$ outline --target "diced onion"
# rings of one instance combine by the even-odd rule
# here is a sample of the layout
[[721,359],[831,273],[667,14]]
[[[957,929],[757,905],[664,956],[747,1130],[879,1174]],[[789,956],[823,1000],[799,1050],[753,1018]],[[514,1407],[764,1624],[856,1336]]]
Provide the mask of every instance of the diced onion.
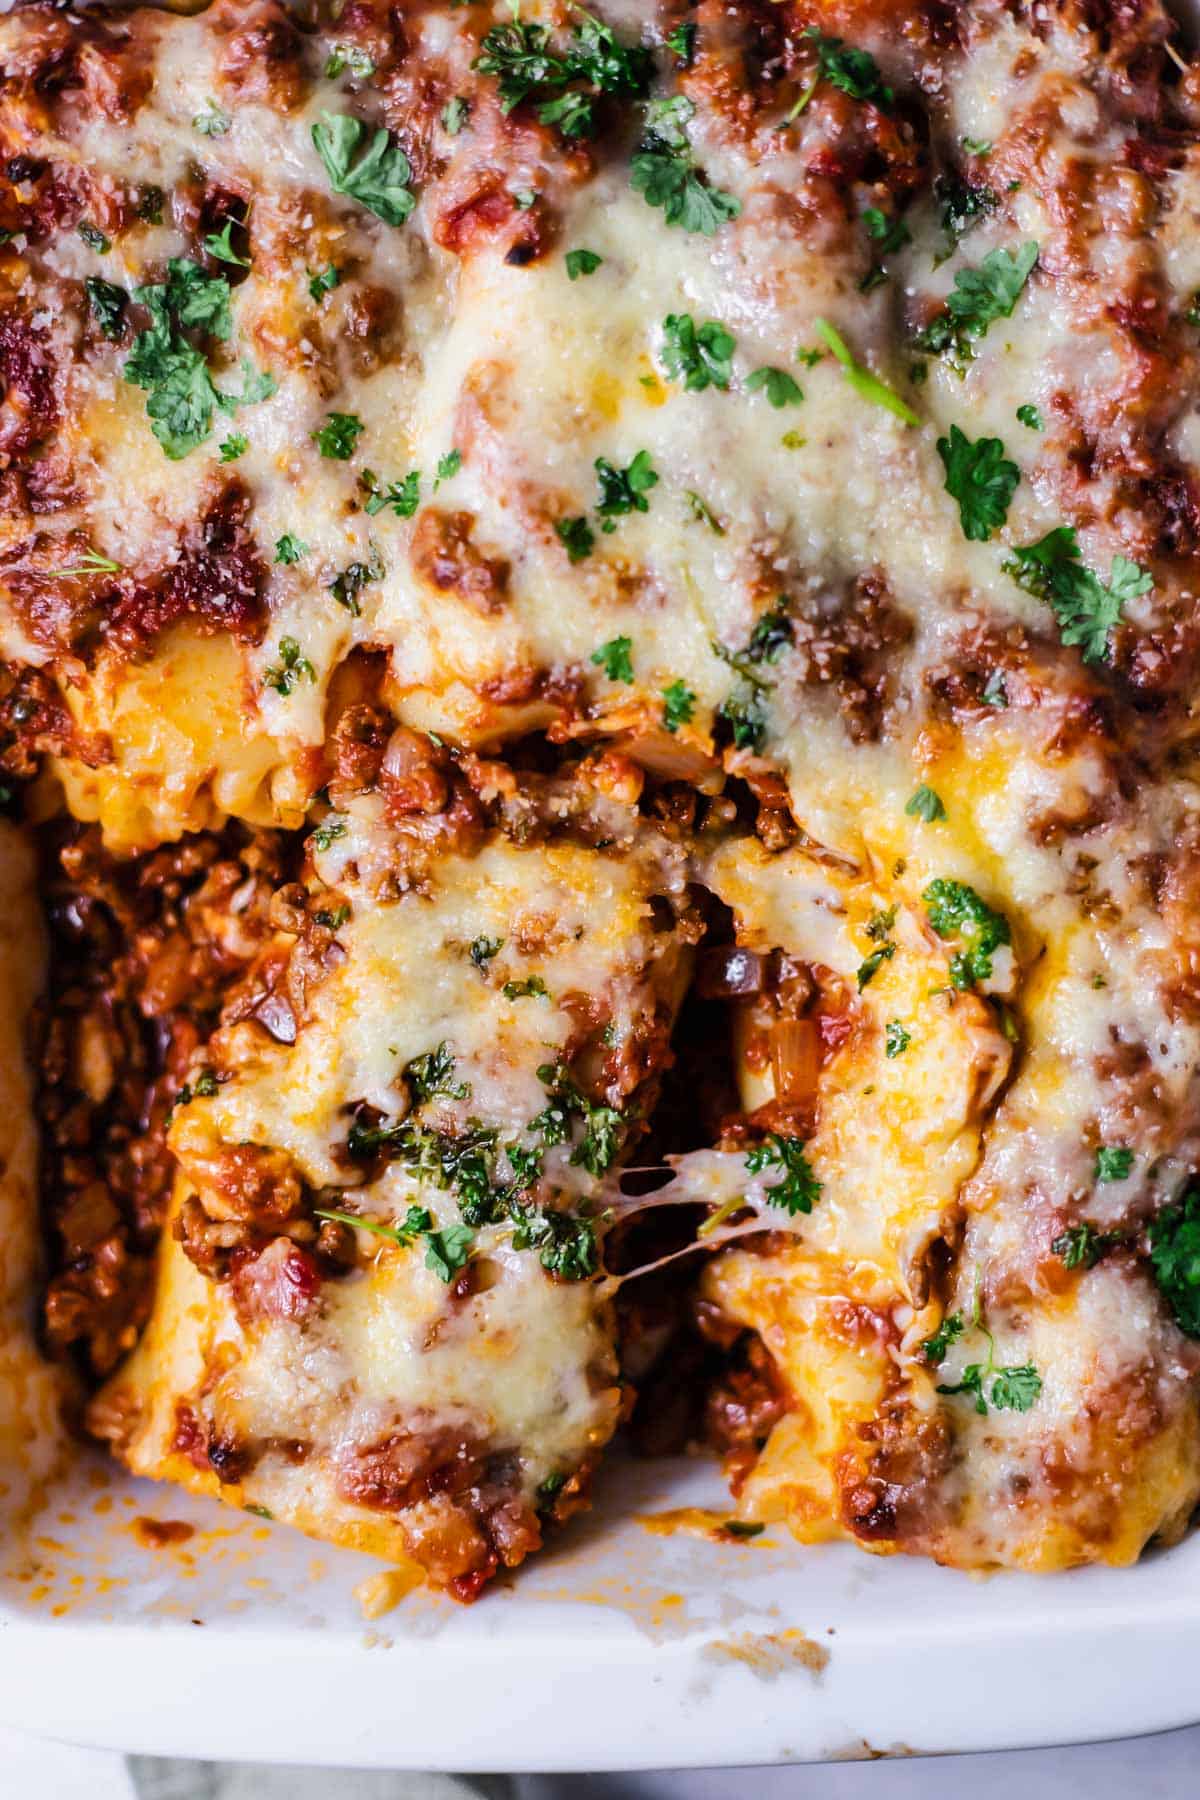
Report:
[[821,1039],[817,1023],[811,1018],[792,1019],[784,1017],[771,1027],[770,1046],[772,1071],[776,1100],[804,1105],[816,1096],[821,1061]]

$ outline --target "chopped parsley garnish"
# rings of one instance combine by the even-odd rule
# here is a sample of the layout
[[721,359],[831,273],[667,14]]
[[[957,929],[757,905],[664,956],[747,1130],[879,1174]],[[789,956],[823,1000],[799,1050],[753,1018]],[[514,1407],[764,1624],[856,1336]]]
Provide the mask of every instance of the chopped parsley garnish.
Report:
[[153,224],[161,224],[165,197],[163,190],[156,185],[148,184],[140,187],[137,208],[137,215],[142,221]]
[[814,327],[842,369],[845,380],[862,398],[889,411],[909,426],[920,425],[919,417],[894,391],[868,370],[856,362],[842,337],[825,319],[819,318],[814,321]]
[[721,225],[741,215],[741,204],[734,196],[711,186],[692,158],[685,127],[694,112],[694,105],[682,95],[648,109],[648,128],[631,159],[630,184],[652,206],[663,210],[665,222],[702,235],[713,236]]
[[584,515],[556,520],[553,529],[566,550],[571,563],[579,563],[591,555],[595,544],[595,536]]
[[944,1316],[938,1331],[925,1341],[922,1347],[922,1353],[926,1362],[932,1365],[938,1365],[946,1359],[950,1348],[961,1336],[965,1328],[961,1313],[956,1312]]
[[971,155],[985,158],[992,152],[993,146],[991,140],[980,140],[964,135],[960,140],[965,151]]
[[1087,1221],[1069,1228],[1051,1243],[1051,1252],[1062,1260],[1065,1269],[1093,1268],[1109,1250],[1124,1242],[1121,1232],[1101,1233]]
[[[993,1336],[981,1323],[977,1298],[971,1325],[982,1332],[989,1346],[986,1362],[967,1364],[958,1383],[937,1385],[937,1393],[945,1395],[967,1394],[974,1399],[975,1411],[985,1417],[990,1406],[998,1410],[1029,1411],[1043,1390],[1041,1376],[1033,1365],[998,1365],[995,1360],[995,1344]],[[923,1352],[926,1362],[936,1365],[944,1361],[952,1344],[961,1337],[966,1328],[961,1314],[955,1313],[945,1318],[938,1332],[924,1343]]]
[[[592,137],[596,127],[594,108],[597,92],[635,99],[646,94],[653,76],[653,58],[644,47],[623,45],[607,25],[584,12],[563,55],[551,50],[548,27],[514,17],[511,22],[493,26],[482,40],[481,53],[472,66],[481,73],[497,76],[503,113],[527,100],[536,101],[539,122],[554,125],[567,137]],[[587,83],[591,93],[569,84]]]
[[945,466],[945,489],[958,504],[963,533],[970,540],[985,542],[1005,522],[1013,494],[1020,478],[1018,466],[1004,456],[1004,445],[999,438],[986,437],[971,441],[957,425],[952,425],[948,437],[938,438],[936,448]]
[[896,953],[896,945],[891,942],[885,942],[878,945],[865,959],[857,970],[857,990],[861,993],[874,977],[884,962],[892,959]]
[[278,538],[275,546],[274,561],[279,564],[294,565],[308,552],[309,546],[293,534],[285,533]]
[[368,53],[359,46],[344,44],[335,44],[331,49],[324,68],[325,77],[333,79],[348,69],[356,79],[367,80],[375,71],[375,63]]
[[1028,428],[1035,431],[1041,431],[1045,429],[1043,420],[1038,408],[1031,403],[1024,403],[1016,409],[1016,417],[1019,422]]
[[411,518],[420,507],[420,470],[411,470],[399,481],[382,488],[374,471],[364,468],[359,479],[359,485],[366,495],[364,510],[371,517],[386,509],[391,509],[399,518]]
[[190,1105],[195,1098],[210,1098],[218,1093],[218,1083],[215,1073],[211,1068],[205,1067],[200,1069],[193,1081],[183,1083],[171,1106],[171,1112],[178,1108]]
[[1131,1172],[1134,1164],[1134,1152],[1126,1146],[1101,1146],[1096,1150],[1094,1177],[1097,1183],[1106,1183],[1126,1180]]
[[78,235],[86,245],[98,254],[105,255],[111,251],[112,246],[111,241],[103,231],[88,221],[83,221],[77,226]]
[[443,107],[440,116],[442,127],[450,137],[454,137],[460,134],[466,125],[469,116],[470,108],[468,101],[460,96],[454,96]]
[[204,355],[184,333],[194,330],[224,341],[232,334],[232,319],[229,284],[222,276],[209,276],[196,262],[174,257],[167,263],[167,281],[134,289],[133,300],[146,307],[152,323],[137,334],[122,372],[126,380],[147,390],[146,410],[154,433],[170,460],[179,460],[208,437],[216,410],[232,413],[242,405],[269,398],[277,386],[272,376],[255,373],[247,361],[242,364],[246,387],[240,396],[217,391]]
[[461,469],[463,460],[461,451],[456,448],[452,448],[439,459],[436,468],[434,487],[435,494],[442,484],[456,476]]
[[299,680],[303,678],[315,683],[316,675],[312,663],[302,655],[298,641],[290,636],[284,636],[279,639],[279,664],[267,669],[263,677],[264,683],[285,697],[291,694]]
[[604,1175],[616,1160],[625,1127],[622,1115],[614,1108],[592,1102],[583,1094],[562,1063],[540,1065],[536,1074],[547,1091],[551,1104],[529,1124],[529,1129],[539,1131],[546,1146],[567,1142],[571,1134],[571,1120],[581,1118],[584,1124],[584,1135],[572,1152],[570,1162],[598,1178]]
[[223,463],[228,463],[236,460],[248,450],[249,446],[248,438],[241,434],[232,434],[219,444],[219,460]]
[[684,497],[694,517],[708,526],[715,535],[724,537],[726,531],[702,496],[691,490],[685,490]]
[[558,1211],[528,1206],[514,1200],[509,1203],[508,1211],[513,1223],[512,1246],[518,1250],[537,1250],[541,1267],[567,1281],[585,1280],[596,1272],[599,1261],[594,1224],[586,1218]]
[[565,262],[568,278],[573,282],[582,277],[590,276],[601,266],[604,258],[587,248],[578,248],[566,252]]
[[899,1020],[889,1020],[885,1027],[885,1054],[888,1059],[893,1060],[899,1057],[911,1044],[911,1034]]
[[1200,1188],[1188,1188],[1177,1204],[1164,1208],[1148,1225],[1152,1271],[1178,1325],[1189,1336],[1200,1338]]
[[740,683],[721,701],[716,715],[729,726],[734,746],[738,749],[761,750],[766,740],[769,721],[763,694],[758,688],[745,683]]
[[920,784],[905,806],[905,814],[910,817],[919,818],[928,824],[947,818],[946,808],[938,794],[926,784]]
[[232,125],[232,116],[217,106],[215,101],[210,100],[207,111],[193,117],[192,122],[193,129],[207,137],[220,137],[228,134]]
[[870,292],[888,279],[888,272],[883,259],[910,243],[912,234],[903,219],[890,217],[879,208],[868,207],[863,210],[862,218],[875,247],[872,266],[859,283],[860,292]]
[[129,297],[124,289],[100,277],[87,277],[83,283],[92,314],[103,335],[111,341],[119,341],[123,334],[125,315]]
[[356,415],[339,412],[330,412],[322,426],[311,434],[322,456],[328,459],[347,461],[353,456],[359,439],[365,430],[364,422]]
[[662,721],[667,731],[673,734],[684,724],[689,723],[693,717],[696,695],[678,678],[662,691],[663,707]]
[[766,1528],[764,1523],[731,1519],[723,1522],[720,1528],[721,1534],[730,1536],[737,1540],[748,1541],[753,1539],[762,1534]]
[[946,236],[945,247],[934,263],[942,263],[952,254],[962,238],[999,205],[997,196],[989,186],[970,182],[955,172],[937,177],[934,184],[934,197],[940,204],[940,221]]
[[341,273],[336,265],[330,264],[323,271],[316,273],[309,271],[308,290],[313,301],[319,303],[327,293],[332,292],[341,282]]
[[330,1209],[313,1209],[316,1217],[348,1225],[384,1238],[405,1249],[420,1239],[426,1248],[425,1265],[448,1285],[467,1262],[474,1239],[474,1231],[459,1222],[443,1229],[435,1229],[431,1215],[427,1209],[411,1204],[403,1220],[389,1226],[360,1216]]
[[649,509],[646,494],[660,481],[647,450],[640,450],[625,469],[618,469],[605,457],[597,457],[594,465],[599,479],[600,497],[596,510],[605,522],[603,528],[607,531],[614,529],[614,518],[635,512],[646,513]]
[[326,909],[317,909],[313,916],[317,924],[321,925],[335,932],[348,922],[351,916],[351,909],[348,904],[342,903],[332,910]]
[[318,850],[323,851],[328,850],[335,841],[345,836],[347,829],[347,820],[338,814],[329,814],[311,834],[311,841]]
[[411,1060],[403,1069],[403,1077],[408,1086],[413,1106],[417,1107],[434,1097],[441,1096],[459,1099],[469,1098],[471,1090],[468,1083],[453,1083],[452,1078],[456,1060],[444,1039],[434,1049]]
[[1120,554],[1113,557],[1108,585],[1083,563],[1074,527],[1059,526],[1054,528],[1035,544],[1016,548],[1003,566],[1021,588],[1050,604],[1058,622],[1063,645],[1080,647],[1084,662],[1102,662],[1109,656],[1111,630],[1120,622],[1125,603],[1150,591],[1154,584],[1151,574]]
[[870,53],[845,44],[843,39],[825,34],[817,26],[810,26],[803,35],[812,41],[817,53],[819,77],[857,100],[869,100],[881,105],[889,104],[893,98],[893,90],[884,84],[876,61]]
[[590,661],[595,665],[602,667],[609,681],[631,684],[635,681],[631,656],[632,640],[627,636],[617,636],[603,644],[591,654]]
[[775,367],[760,367],[745,378],[744,386],[746,393],[755,393],[762,390],[772,407],[778,410],[790,404],[796,404],[804,400],[803,391],[790,374]]
[[772,685],[763,672],[762,664],[775,662],[785,647],[794,641],[794,626],[786,610],[785,597],[758,619],[744,650],[733,652],[715,640],[712,645],[713,652],[738,672],[741,680],[718,708],[718,716],[730,726],[735,748],[761,750],[767,734],[766,694]]
[[757,1174],[769,1169],[780,1169],[780,1179],[764,1190],[770,1204],[780,1207],[790,1215],[810,1214],[821,1192],[821,1185],[805,1154],[805,1142],[796,1137],[773,1134],[762,1143],[754,1146],[746,1153],[745,1164],[748,1173]]
[[665,41],[667,48],[676,56],[678,67],[690,67],[694,56],[696,33],[695,21],[683,21],[668,34]]
[[525,978],[507,981],[503,985],[502,992],[505,998],[511,1001],[517,999],[530,997],[549,998],[549,992],[542,977],[533,975]]
[[411,164],[401,147],[393,142],[386,129],[379,127],[372,136],[366,124],[350,115],[325,114],[311,129],[312,141],[324,165],[333,191],[357,201],[389,225],[400,226],[408,219],[416,204],[415,197],[407,185],[411,177]]
[[996,950],[1011,943],[1011,932],[1006,918],[989,907],[972,886],[953,879],[938,878],[927,885],[922,896],[931,928],[943,939],[957,938],[963,947],[951,957],[950,974],[954,988],[965,989],[990,978],[993,971],[993,955]]
[[954,288],[947,297],[944,310],[915,338],[917,348],[933,354],[945,354],[951,365],[961,371],[974,355],[972,344],[983,337],[993,322],[1010,316],[1038,258],[1038,244],[1029,241],[1014,253],[1002,248],[991,251],[977,268],[960,269],[956,274]]
[[669,314],[663,321],[663,364],[669,377],[684,381],[685,391],[700,392],[712,385],[723,390],[728,389],[732,373],[732,357],[736,342],[734,335],[714,319],[697,326],[691,314]]
[[504,938],[490,938],[485,935],[479,935],[470,943],[469,951],[470,960],[477,969],[483,970],[503,946]]
[[235,248],[232,241],[232,232],[241,222],[228,217],[220,232],[211,233],[204,238],[204,247],[208,254],[216,260],[225,262],[232,265],[247,268],[251,266],[250,257],[243,257]]
[[385,572],[385,566],[376,549],[372,545],[367,563],[354,561],[334,579],[330,586],[330,591],[338,604],[343,606],[354,617],[361,617],[360,594],[368,583],[380,580]]

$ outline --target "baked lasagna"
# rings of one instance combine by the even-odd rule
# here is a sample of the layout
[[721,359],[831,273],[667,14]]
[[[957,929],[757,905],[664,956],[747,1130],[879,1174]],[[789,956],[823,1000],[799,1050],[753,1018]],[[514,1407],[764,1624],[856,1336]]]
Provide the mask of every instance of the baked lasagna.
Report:
[[[41,1158],[42,1350],[68,1376],[74,1417],[128,1467],[396,1560],[466,1600],[578,1510],[618,1429],[648,1453],[704,1444],[724,1459],[732,1520],[975,1568],[1124,1563],[1183,1532],[1200,1497],[1200,815],[1194,690],[1200,670],[1200,77],[1159,0],[248,0],[162,8],[17,0],[0,23],[0,747],[13,891],[36,856],[50,967],[29,1033]],[[32,1231],[30,1180],[6,1183],[10,1232]],[[11,1036],[34,957],[12,971]]]

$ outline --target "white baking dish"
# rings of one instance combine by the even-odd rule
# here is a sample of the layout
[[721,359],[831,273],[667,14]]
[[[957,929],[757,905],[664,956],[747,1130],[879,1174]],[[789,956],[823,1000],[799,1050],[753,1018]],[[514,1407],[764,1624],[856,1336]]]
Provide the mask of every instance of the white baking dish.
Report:
[[[0,1574],[0,1721],[51,1736],[148,1753],[406,1768],[607,1770],[955,1751],[1082,1740],[1161,1729],[1200,1718],[1195,1672],[1200,1636],[1200,1538],[1146,1560],[1135,1570],[982,1581],[905,1558],[871,1558],[851,1549],[801,1549],[779,1528],[746,1545],[719,1546],[685,1535],[657,1536],[629,1515],[720,1498],[720,1483],[705,1464],[609,1465],[594,1514],[572,1525],[563,1543],[470,1609],[418,1593],[368,1628],[351,1589],[380,1565],[312,1544],[288,1529],[125,1478],[87,1457],[41,1507],[24,1555],[10,1538]],[[143,1548],[134,1518],[192,1521],[197,1535],[176,1547]]]
[[[26,1487],[31,1433],[0,1417],[0,1722],[31,1732],[125,1751],[403,1769],[606,1770],[762,1763],[1045,1745],[1155,1731],[1200,1720],[1200,1534],[1129,1569],[981,1580],[904,1557],[876,1558],[846,1547],[801,1548],[779,1527],[742,1546],[652,1532],[635,1515],[728,1501],[712,1464],[631,1464],[614,1457],[600,1474],[594,1512],[573,1522],[560,1542],[470,1609],[418,1592],[368,1627],[352,1590],[382,1564],[312,1543],[288,1529],[125,1476],[106,1460],[78,1450],[24,1527],[3,1512]],[[4,1295],[12,1296],[22,1246],[0,1241],[0,1402],[5,1396]],[[134,1521],[142,1517],[193,1524],[188,1541],[151,1549]],[[11,1122],[6,1089],[0,1093],[0,1136]],[[1200,20],[1200,0],[1180,0],[1180,11]]]

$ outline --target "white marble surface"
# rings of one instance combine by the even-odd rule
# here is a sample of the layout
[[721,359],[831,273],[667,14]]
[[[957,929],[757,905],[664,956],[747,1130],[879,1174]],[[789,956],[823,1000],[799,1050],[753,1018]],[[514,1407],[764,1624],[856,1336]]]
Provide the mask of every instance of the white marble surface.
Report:
[[718,1770],[680,1775],[476,1777],[377,1774],[140,1759],[130,1764],[117,1755],[42,1743],[0,1729],[0,1795],[12,1800],[729,1800],[734,1793],[758,1800],[930,1800],[930,1796],[995,1800],[1139,1800],[1186,1800],[1200,1789],[1200,1726],[1154,1737],[1061,1749],[936,1759],[747,1770]]

